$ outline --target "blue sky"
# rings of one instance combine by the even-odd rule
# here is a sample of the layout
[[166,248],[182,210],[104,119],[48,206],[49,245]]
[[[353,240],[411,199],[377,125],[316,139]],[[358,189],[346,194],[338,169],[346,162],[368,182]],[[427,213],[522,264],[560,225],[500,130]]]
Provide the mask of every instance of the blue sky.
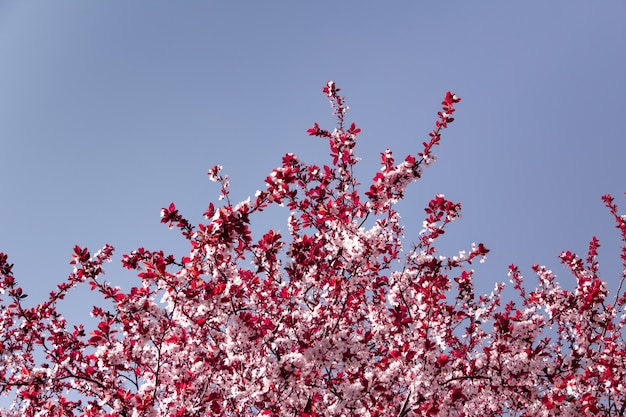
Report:
[[[625,136],[623,132],[626,90],[626,0],[550,2],[540,1],[510,2],[334,2],[66,1],[52,2],[0,1],[0,251],[8,254],[18,280],[35,303],[71,272],[70,255],[75,243],[95,250],[110,242],[118,254],[105,277],[127,288],[138,283],[118,266],[121,255],[141,246],[183,254],[186,246],[176,233],[159,224],[160,209],[173,201],[193,222],[199,222],[208,203],[217,199],[219,189],[205,174],[216,163],[231,177],[233,200],[244,199],[263,187],[263,179],[288,151],[308,162],[320,164],[327,162],[327,144],[305,134],[315,121],[332,129],[331,110],[320,89],[328,79],[336,81],[351,105],[348,117],[363,129],[357,151],[363,159],[358,172],[365,187],[378,169],[379,153],[389,146],[399,158],[416,151],[432,127],[442,98],[449,88],[463,97],[454,121],[436,152],[440,160],[410,190],[400,207],[409,242],[415,239],[423,218],[422,209],[437,192],[463,204],[463,218],[449,229],[441,244],[442,254],[451,255],[477,241],[492,249],[486,264],[476,266],[480,290],[489,292],[496,282],[508,281],[507,264],[518,263],[533,288],[532,263],[546,264],[559,274],[565,286],[573,282],[556,257],[564,248],[583,253],[594,233],[602,240],[601,269],[614,290],[619,272],[619,235],[599,196],[611,192],[626,210]],[[286,226],[287,212],[252,219],[258,230]],[[80,320],[93,303],[76,298],[67,310]]]

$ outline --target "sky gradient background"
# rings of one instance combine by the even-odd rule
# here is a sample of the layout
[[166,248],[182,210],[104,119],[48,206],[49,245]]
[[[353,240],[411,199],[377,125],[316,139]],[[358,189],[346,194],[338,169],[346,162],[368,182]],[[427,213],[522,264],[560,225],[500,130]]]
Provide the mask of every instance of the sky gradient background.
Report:
[[[363,158],[357,173],[365,188],[379,168],[379,154],[388,146],[399,159],[419,149],[433,125],[445,91],[454,90],[463,100],[436,153],[439,159],[409,191],[400,208],[409,243],[416,240],[426,202],[438,192],[463,203],[463,218],[449,228],[440,245],[442,254],[452,255],[478,241],[492,249],[485,264],[476,266],[479,291],[488,293],[496,282],[508,282],[507,264],[518,263],[533,288],[532,263],[547,264],[567,287],[574,282],[556,258],[563,249],[584,253],[593,234],[601,238],[601,272],[614,291],[619,273],[619,234],[599,197],[611,192],[626,210],[625,136],[623,130],[626,111],[626,0],[595,2],[575,0],[564,2],[354,2],[223,2],[105,1],[0,2],[0,252],[8,253],[16,277],[33,302],[39,301],[71,272],[70,256],[75,243],[95,251],[110,242],[117,250],[105,277],[127,289],[140,282],[119,266],[121,255],[141,246],[184,254],[187,247],[177,233],[160,224],[159,210],[174,201],[181,212],[197,224],[208,203],[217,200],[219,188],[208,180],[207,169],[219,163],[231,177],[232,200],[243,200],[265,186],[263,180],[286,152],[295,152],[304,162],[328,163],[328,144],[305,133],[314,122],[331,129],[334,125],[330,107],[321,90],[327,80],[335,80],[350,104],[348,119],[363,129],[356,152]],[[286,229],[287,211],[252,218],[252,228],[259,234],[271,226]],[[70,299],[64,310],[70,319],[83,320],[94,302],[81,297]]]

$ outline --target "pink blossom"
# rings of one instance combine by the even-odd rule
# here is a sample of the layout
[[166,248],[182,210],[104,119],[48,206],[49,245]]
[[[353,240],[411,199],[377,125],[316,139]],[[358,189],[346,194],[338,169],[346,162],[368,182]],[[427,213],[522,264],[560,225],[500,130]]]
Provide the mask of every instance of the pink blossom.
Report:
[[[461,205],[437,193],[424,209],[423,228],[415,242],[407,243],[396,204],[436,159],[433,150],[452,121],[459,96],[447,91],[433,129],[418,151],[397,162],[390,149],[381,152],[381,169],[363,189],[355,176],[359,127],[344,120],[349,106],[332,80],[323,87],[337,120],[336,128],[324,131],[316,122],[307,134],[325,139],[331,152],[327,164],[307,164],[289,152],[265,179],[265,189],[256,192],[253,198],[237,203],[230,202],[229,179],[218,164],[208,171],[210,180],[220,184],[219,204],[210,203],[204,213],[205,223],[192,224],[173,203],[161,209],[161,222],[180,231],[190,250],[181,257],[141,247],[121,257],[123,267],[137,272],[137,281],[126,290],[104,281],[102,265],[112,259],[113,247],[107,245],[92,255],[88,249],[75,245],[70,262],[76,269],[40,303],[28,308],[7,256],[0,252],[0,377],[0,392],[13,398],[12,408],[1,413],[7,416],[354,416],[623,416],[625,412],[626,350],[622,334],[626,319],[626,295],[621,287],[626,275],[626,244],[621,251],[623,277],[614,296],[599,275],[597,257],[601,243],[593,237],[585,258],[564,250],[559,258],[577,281],[573,291],[563,290],[551,269],[535,265],[536,289],[527,288],[518,266],[510,265],[509,273],[517,299],[503,301],[504,284],[496,283],[491,294],[475,295],[473,261],[483,262],[490,250],[478,242],[452,256],[440,255],[435,244],[461,213]],[[95,325],[70,327],[59,311],[59,303],[72,289],[86,282],[104,301],[90,311]],[[287,231],[250,229],[269,205],[284,205],[289,210]],[[620,214],[612,196],[601,197],[626,243],[626,217]]]

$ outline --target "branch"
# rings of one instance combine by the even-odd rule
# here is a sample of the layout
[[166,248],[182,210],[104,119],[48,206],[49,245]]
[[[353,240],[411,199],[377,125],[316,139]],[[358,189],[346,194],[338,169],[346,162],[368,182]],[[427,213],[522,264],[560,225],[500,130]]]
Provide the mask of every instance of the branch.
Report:
[[397,417],[405,417],[412,409],[409,405],[409,401],[411,393],[409,392],[407,395],[407,397]]

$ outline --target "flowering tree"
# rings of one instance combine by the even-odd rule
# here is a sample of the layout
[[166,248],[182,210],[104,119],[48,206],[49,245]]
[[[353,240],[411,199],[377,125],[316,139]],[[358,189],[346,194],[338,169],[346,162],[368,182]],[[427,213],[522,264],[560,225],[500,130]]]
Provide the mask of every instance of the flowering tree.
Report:
[[[453,257],[439,256],[434,245],[450,223],[459,217],[461,206],[437,194],[428,205],[420,237],[411,247],[403,247],[402,230],[394,204],[403,198],[406,189],[435,158],[433,153],[461,98],[447,92],[435,125],[421,151],[397,163],[389,149],[381,153],[382,167],[364,193],[354,175],[356,139],[361,129],[344,121],[347,105],[332,81],[322,90],[330,99],[338,125],[332,132],[316,125],[307,132],[329,142],[331,163],[321,166],[304,164],[293,153],[284,155],[281,166],[273,170],[254,199],[234,204],[229,199],[228,178],[215,165],[208,176],[221,185],[221,205],[208,204],[205,224],[192,225],[172,204],[162,210],[162,222],[179,230],[190,245],[189,254],[179,257],[141,248],[122,257],[123,267],[138,271],[138,285],[126,291],[102,280],[102,264],[112,258],[113,248],[108,245],[94,254],[76,245],[71,262],[75,268],[66,281],[37,306],[27,309],[5,254],[0,253],[0,291],[7,299],[0,314],[0,393],[13,396],[13,406],[2,415],[11,416],[412,416],[623,416],[626,409],[626,352],[621,331],[626,321],[624,293],[610,298],[605,283],[599,279],[596,258],[599,242],[592,239],[586,260],[566,251],[559,257],[577,279],[575,291],[562,290],[551,271],[535,265],[539,287],[526,293],[518,267],[511,265],[510,274],[520,300],[501,306],[501,284],[488,296],[475,296],[471,264],[489,253],[482,243]],[[82,325],[70,328],[56,306],[74,287],[86,283],[108,301],[91,311],[98,324],[89,332]],[[255,241],[249,228],[251,217],[271,205],[285,205],[290,209],[288,237],[270,229]],[[626,216],[620,216],[611,196],[603,197],[626,243]],[[621,255],[626,278],[626,250],[623,246]]]

